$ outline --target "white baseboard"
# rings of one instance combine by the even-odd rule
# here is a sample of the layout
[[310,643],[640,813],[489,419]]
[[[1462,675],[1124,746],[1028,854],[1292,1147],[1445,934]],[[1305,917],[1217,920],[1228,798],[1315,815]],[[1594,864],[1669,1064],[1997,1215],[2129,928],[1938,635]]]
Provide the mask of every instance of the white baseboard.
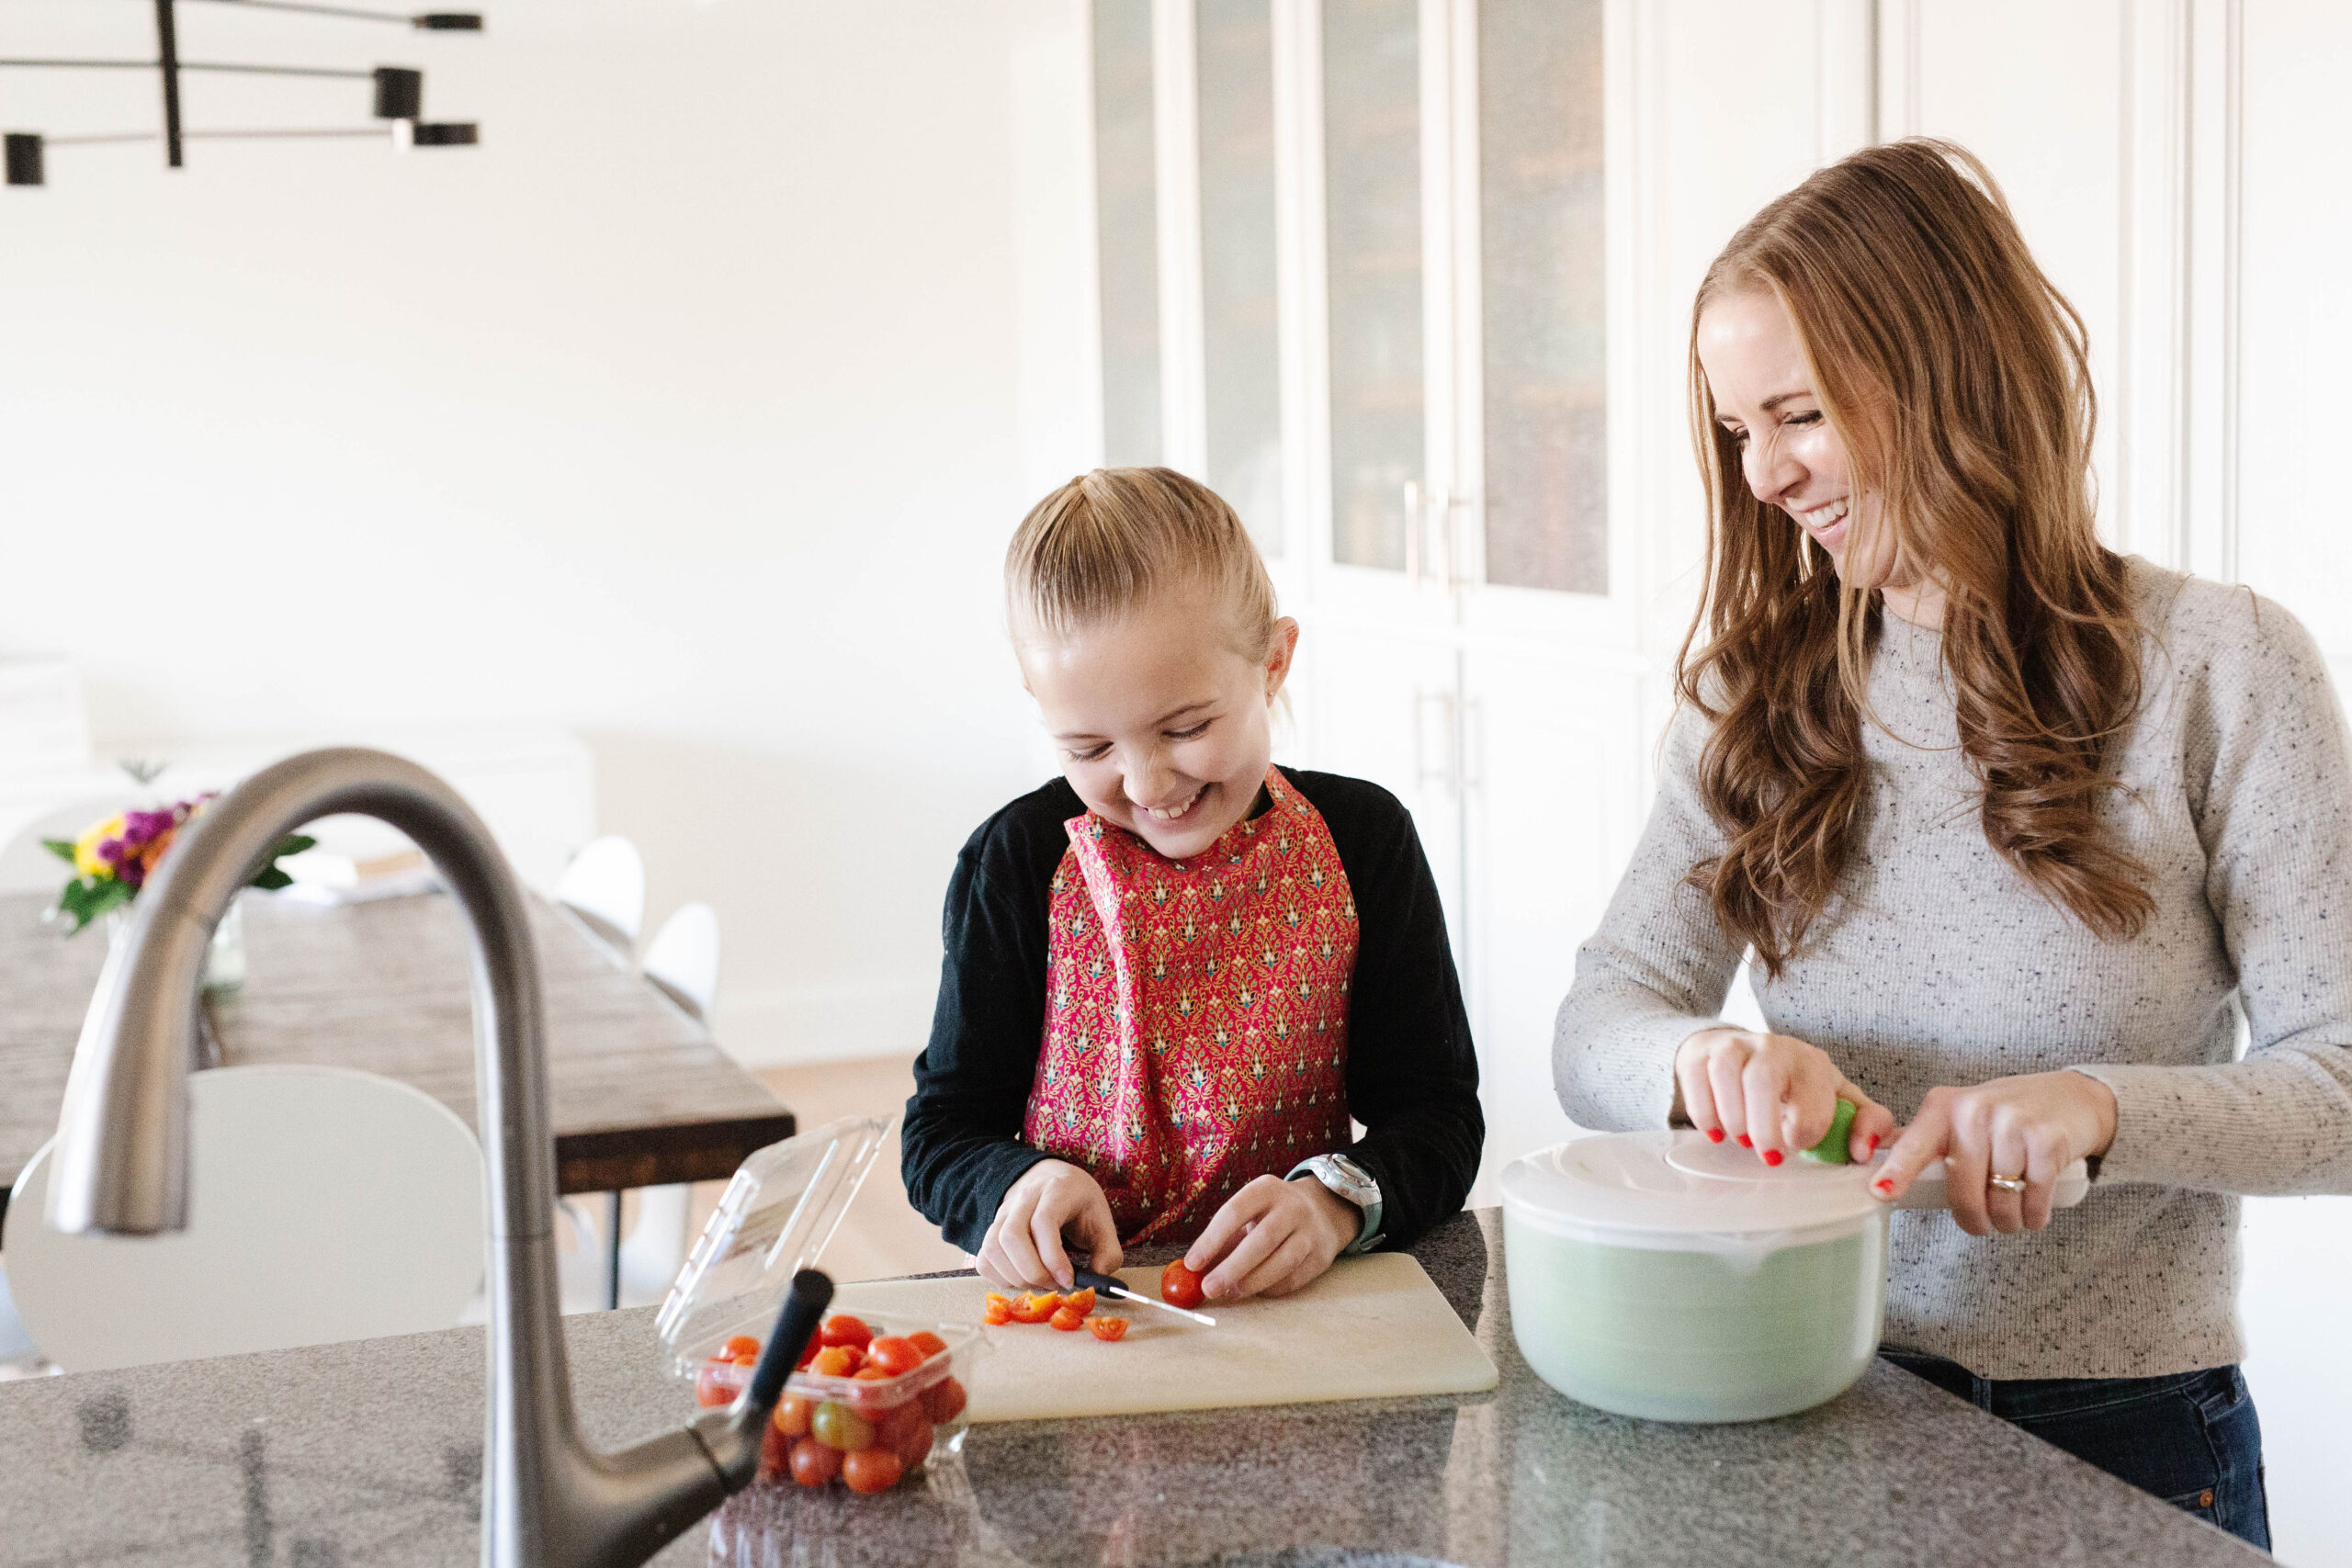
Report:
[[750,1068],[894,1056],[911,1057],[927,1041],[936,988],[936,976],[926,975],[920,979],[875,977],[758,990],[723,989],[712,1023],[717,1042],[734,1060]]

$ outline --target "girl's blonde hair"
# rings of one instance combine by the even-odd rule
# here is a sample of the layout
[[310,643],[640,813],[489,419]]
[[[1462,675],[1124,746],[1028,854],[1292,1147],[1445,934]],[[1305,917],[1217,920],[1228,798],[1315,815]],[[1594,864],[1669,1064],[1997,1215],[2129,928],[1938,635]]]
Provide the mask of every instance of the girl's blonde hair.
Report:
[[1126,615],[1164,592],[1188,589],[1203,592],[1226,609],[1227,631],[1237,650],[1254,661],[1264,657],[1273,643],[1279,611],[1272,580],[1253,541],[1229,505],[1205,485],[1165,468],[1099,468],[1073,479],[1038,502],[1017,529],[1005,558],[1008,612],[1017,641],[1038,633],[1056,637]]
[[1777,974],[1837,896],[1866,814],[1864,662],[1880,601],[1810,555],[1799,526],[1743,483],[1738,445],[1720,424],[1696,346],[1701,318],[1715,298],[1758,288],[1785,307],[1800,336],[1826,415],[1846,446],[1856,491],[1875,496],[1901,558],[1946,589],[1942,660],[1954,693],[1960,749],[1981,784],[1981,821],[1990,846],[2041,893],[2109,940],[2137,935],[2154,909],[2145,874],[2107,818],[2116,750],[2140,703],[2140,634],[2121,559],[2097,538],[2090,462],[2096,408],[2083,321],[2035,263],[1997,186],[1981,161],[1951,143],[1916,138],[1866,150],[1817,172],[1749,220],[1709,268],[1693,305],[1689,375],[1693,438],[1712,511],[1707,592],[1679,661],[1679,695],[1715,721],[1699,769],[1702,795],[1725,837],[1724,852],[1693,872],[1724,930]]

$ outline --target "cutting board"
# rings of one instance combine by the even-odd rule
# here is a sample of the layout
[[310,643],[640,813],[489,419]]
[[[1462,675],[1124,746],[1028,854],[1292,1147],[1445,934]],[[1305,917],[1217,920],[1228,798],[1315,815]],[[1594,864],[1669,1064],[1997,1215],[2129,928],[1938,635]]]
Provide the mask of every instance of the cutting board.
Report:
[[[1406,1254],[1382,1253],[1343,1259],[1305,1290],[1287,1297],[1204,1305],[1218,1325],[1203,1326],[1140,1303],[1106,1301],[1097,1306],[1131,1321],[1126,1337],[1114,1344],[1035,1324],[986,1327],[966,1381],[973,1421],[1007,1421],[1486,1391],[1497,1385],[1497,1370],[1416,1260]],[[951,1278],[854,1283],[841,1288],[834,1309],[978,1325],[989,1283],[972,1275]],[[1118,1276],[1131,1288],[1157,1298],[1158,1269],[1137,1267]]]

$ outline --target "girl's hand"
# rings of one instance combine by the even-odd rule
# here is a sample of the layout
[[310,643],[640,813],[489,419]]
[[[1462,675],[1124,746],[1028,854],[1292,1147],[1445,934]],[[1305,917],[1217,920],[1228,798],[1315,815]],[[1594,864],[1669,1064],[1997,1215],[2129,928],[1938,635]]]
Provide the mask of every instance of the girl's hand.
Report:
[[1090,1268],[1103,1274],[1116,1272],[1124,1260],[1116,1224],[1100,1186],[1088,1170],[1065,1161],[1046,1159],[1034,1165],[1008,1189],[987,1234],[976,1264],[980,1271],[1007,1287],[1020,1289],[1067,1289],[1073,1283],[1072,1266],[1063,1242],[1092,1254]]
[[1203,1292],[1211,1300],[1236,1300],[1254,1295],[1283,1295],[1296,1291],[1318,1277],[1360,1234],[1363,1213],[1312,1178],[1288,1181],[1270,1175],[1257,1178],[1237,1191],[1218,1211],[1185,1255],[1185,1266],[1206,1275]]
[[1692,1033],[1677,1051],[1675,1071],[1683,1108],[1692,1125],[1719,1144],[1727,1136],[1756,1151],[1767,1165],[1779,1165],[1791,1153],[1814,1147],[1829,1133],[1841,1097],[1857,1106],[1849,1138],[1849,1157],[1858,1163],[1869,1160],[1881,1142],[1894,1134],[1895,1118],[1845,1078],[1825,1051],[1796,1038],[1719,1026]]
[[[1939,1087],[1928,1092],[1914,1121],[1904,1130],[1871,1187],[1874,1195],[1892,1202],[1937,1158],[1949,1159],[1946,1179],[1951,1211],[1962,1230],[1972,1235],[2043,1229],[2050,1222],[2054,1181],[2074,1160],[2105,1153],[2116,1134],[2118,1112],[2114,1094],[2104,1083],[2085,1074],[2063,1070],[1999,1078],[1968,1089]],[[1988,1179],[1995,1175],[2025,1179],[2022,1193],[1994,1188]]]

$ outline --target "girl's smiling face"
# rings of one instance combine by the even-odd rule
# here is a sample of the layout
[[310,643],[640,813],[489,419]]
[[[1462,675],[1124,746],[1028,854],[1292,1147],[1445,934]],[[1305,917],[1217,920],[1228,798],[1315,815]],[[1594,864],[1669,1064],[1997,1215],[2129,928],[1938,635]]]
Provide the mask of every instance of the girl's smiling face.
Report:
[[1182,860],[1201,853],[1251,811],[1272,758],[1271,703],[1288,675],[1299,631],[1294,619],[1280,619],[1265,659],[1255,661],[1237,651],[1223,632],[1224,608],[1196,592],[1161,594],[1127,615],[1057,636],[1027,628],[1015,638],[1026,684],[1060,753],[1064,775],[1091,812],[1109,823],[1131,830],[1164,857]]

